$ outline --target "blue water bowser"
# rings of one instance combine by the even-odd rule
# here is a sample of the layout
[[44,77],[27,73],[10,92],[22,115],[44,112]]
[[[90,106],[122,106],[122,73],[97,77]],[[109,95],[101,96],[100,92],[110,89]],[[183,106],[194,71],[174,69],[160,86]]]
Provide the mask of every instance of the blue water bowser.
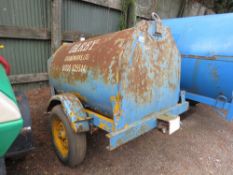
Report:
[[[200,102],[217,108],[218,109],[223,109],[227,110],[226,120],[233,121],[233,13],[228,14],[212,15],[192,17],[180,18],[164,20],[164,24],[170,28],[178,48],[182,56],[181,79],[181,89],[186,91],[186,98],[195,102]],[[218,110],[221,114],[225,114]]]
[[52,88],[53,94],[48,106],[48,110],[50,114],[52,141],[58,158],[64,163],[70,166],[74,166],[82,162],[85,156],[86,148],[86,132],[94,133],[98,128],[106,131],[106,136],[109,141],[108,149],[112,150],[125,143],[149,131],[154,128],[160,128],[164,132],[171,134],[180,128],[180,119],[179,115],[188,109],[188,102],[185,101],[185,92],[180,92],[180,81],[181,57],[169,29],[163,26],[158,17],[155,21],[141,21],[135,27],[113,33],[95,37],[82,41],[71,43],[64,43],[53,55],[48,62],[49,81]]

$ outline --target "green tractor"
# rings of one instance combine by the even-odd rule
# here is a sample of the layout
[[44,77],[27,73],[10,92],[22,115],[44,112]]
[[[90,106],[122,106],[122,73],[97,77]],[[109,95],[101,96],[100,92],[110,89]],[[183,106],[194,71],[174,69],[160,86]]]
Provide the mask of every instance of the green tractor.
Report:
[[[8,158],[13,158],[17,157],[18,158],[22,156],[27,152],[32,149],[31,121],[29,107],[28,102],[26,96],[22,93],[18,92],[14,92],[10,83],[8,76],[10,72],[10,67],[6,60],[1,56],[0,57],[0,115],[0,175],[6,174],[5,163],[5,158],[10,157]],[[0,48],[4,48],[4,46],[0,44]]]

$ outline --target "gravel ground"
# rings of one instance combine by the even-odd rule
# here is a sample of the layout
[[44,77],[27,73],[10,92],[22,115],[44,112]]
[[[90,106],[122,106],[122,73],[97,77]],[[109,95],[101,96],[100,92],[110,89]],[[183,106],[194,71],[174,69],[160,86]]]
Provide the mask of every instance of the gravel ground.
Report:
[[87,136],[88,145],[86,158],[82,165],[72,169],[65,166],[60,163],[55,154],[51,145],[48,129],[48,117],[45,113],[47,103],[50,96],[48,87],[29,91],[28,94],[33,124],[33,132],[35,149],[28,154],[23,160],[13,161],[7,161],[7,170],[9,175],[25,175],[29,174],[56,175],[70,174],[68,175],[107,174],[159,174],[188,175],[216,174],[233,175],[233,123],[229,123],[219,117],[213,109],[207,106],[199,104],[195,108],[191,108],[188,112],[182,115],[182,125],[179,131],[170,136],[163,134],[155,129],[136,139],[122,146],[114,151],[110,152],[105,149],[107,145],[107,140],[103,131],[100,131],[96,134]]

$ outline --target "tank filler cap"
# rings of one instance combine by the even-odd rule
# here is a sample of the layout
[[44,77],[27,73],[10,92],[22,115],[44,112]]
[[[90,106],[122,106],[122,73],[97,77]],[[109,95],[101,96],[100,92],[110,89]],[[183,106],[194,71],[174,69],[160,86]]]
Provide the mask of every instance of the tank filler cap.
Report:
[[156,20],[161,20],[158,14],[154,12],[153,11],[151,15],[153,20],[158,21]]
[[81,41],[85,41],[86,39],[84,35],[82,34],[79,39]]
[[162,31],[163,29],[161,20],[158,14],[154,12],[153,11],[151,15],[152,17],[152,18],[155,22],[155,26],[156,24],[155,29],[155,34],[153,35],[157,36],[161,36],[162,35]]

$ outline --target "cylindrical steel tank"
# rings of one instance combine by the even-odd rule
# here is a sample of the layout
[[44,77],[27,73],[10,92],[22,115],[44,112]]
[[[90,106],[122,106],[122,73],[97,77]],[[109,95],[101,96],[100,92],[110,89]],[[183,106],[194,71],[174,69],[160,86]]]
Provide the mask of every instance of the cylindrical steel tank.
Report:
[[[132,116],[132,123],[136,119],[156,111],[160,111],[169,107],[176,105],[179,99],[180,85],[180,55],[171,34],[169,29],[154,21],[142,21],[133,28],[92,38],[84,41],[63,44],[48,61],[49,75],[50,84],[54,87],[56,91],[60,93],[65,92],[71,92],[77,95],[84,105],[84,106],[109,117],[113,117],[113,104],[117,99],[120,104],[122,116]],[[131,123],[131,121],[126,122]]]
[[221,100],[226,100],[227,102],[231,102],[233,89],[233,13],[228,14],[212,15],[171,19],[163,21],[165,25],[171,28],[171,31],[178,47],[182,55],[181,88],[189,92],[208,97],[215,99],[224,98]]

